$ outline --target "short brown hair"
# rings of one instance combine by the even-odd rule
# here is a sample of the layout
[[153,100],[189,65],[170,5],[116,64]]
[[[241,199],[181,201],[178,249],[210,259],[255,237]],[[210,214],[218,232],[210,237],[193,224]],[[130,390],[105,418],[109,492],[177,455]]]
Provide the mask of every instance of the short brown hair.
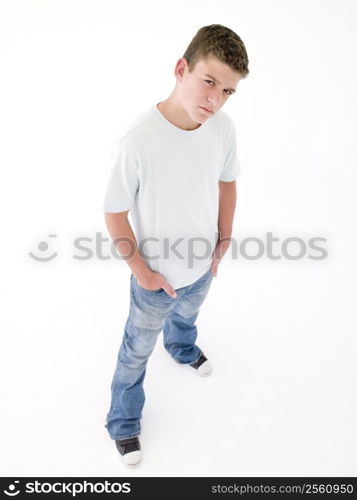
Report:
[[249,61],[245,46],[242,40],[235,32],[228,28],[219,24],[212,24],[199,29],[187,48],[183,56],[188,61],[188,71],[192,72],[195,66],[200,59],[205,59],[210,56],[214,56],[222,62],[230,66],[232,70],[240,73],[241,78],[245,78],[249,73],[248,65]]

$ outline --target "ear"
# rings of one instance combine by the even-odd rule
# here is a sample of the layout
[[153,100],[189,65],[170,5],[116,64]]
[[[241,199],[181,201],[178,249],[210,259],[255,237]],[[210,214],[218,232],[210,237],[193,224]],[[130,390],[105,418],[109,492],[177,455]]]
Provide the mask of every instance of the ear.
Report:
[[187,60],[184,58],[180,58],[177,62],[175,68],[175,75],[176,79],[182,80],[183,76],[188,65]]

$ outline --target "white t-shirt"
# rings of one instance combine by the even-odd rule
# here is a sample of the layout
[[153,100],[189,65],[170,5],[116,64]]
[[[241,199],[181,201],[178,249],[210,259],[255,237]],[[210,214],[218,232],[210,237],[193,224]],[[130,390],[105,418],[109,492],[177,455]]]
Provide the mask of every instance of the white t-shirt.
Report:
[[174,125],[165,118],[156,106],[152,105],[132,122],[114,143],[109,166],[109,178],[103,207],[104,211],[116,213],[129,210],[133,220],[133,229],[139,248],[140,254],[150,269],[162,274],[174,289],[190,285],[208,271],[212,262],[212,255],[218,239],[219,181],[233,181],[239,176],[240,164],[237,156],[235,127],[231,118],[222,109],[194,130],[186,131]]

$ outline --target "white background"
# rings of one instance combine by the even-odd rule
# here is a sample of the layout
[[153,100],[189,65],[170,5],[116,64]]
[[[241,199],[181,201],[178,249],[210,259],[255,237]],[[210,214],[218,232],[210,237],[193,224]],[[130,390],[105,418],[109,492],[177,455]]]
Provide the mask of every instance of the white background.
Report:
[[[1,1],[0,21],[1,125],[1,335],[0,366],[1,388],[0,441],[1,476],[339,476],[356,475],[356,206],[356,40],[357,3],[346,0],[157,1],[25,1]],[[212,361],[214,372],[210,378],[201,378],[175,363],[164,350],[161,333],[147,370],[141,440],[143,452],[142,466],[134,471],[124,468],[104,425],[110,402],[110,387],[129,303],[129,268],[122,260],[99,258],[111,254],[108,239],[95,251],[95,233],[109,238],[102,209],[111,146],[119,130],[139,112],[168,97],[175,85],[174,66],[199,28],[212,23],[227,25],[241,36],[248,50],[250,73],[224,107],[236,125],[242,171],[237,183],[238,197],[233,236],[239,241],[247,237],[265,238],[268,231],[278,238],[274,254],[281,254],[281,242],[288,237],[326,238],[327,259],[311,260],[309,248],[301,260],[261,258],[255,261],[226,254],[198,318],[198,343]],[[73,247],[74,238],[86,237],[94,256],[80,261],[73,256],[86,255]],[[58,256],[46,263],[32,259],[29,251],[41,257],[57,252]],[[37,247],[42,240],[50,245],[46,253]]]

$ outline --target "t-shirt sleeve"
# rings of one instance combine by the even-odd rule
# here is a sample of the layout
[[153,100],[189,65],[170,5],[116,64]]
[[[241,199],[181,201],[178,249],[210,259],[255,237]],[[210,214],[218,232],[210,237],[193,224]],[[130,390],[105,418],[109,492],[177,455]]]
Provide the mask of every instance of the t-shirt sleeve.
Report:
[[227,144],[224,159],[224,161],[219,180],[223,181],[228,182],[234,181],[238,176],[240,172],[240,163],[239,159],[237,155],[237,148],[236,133],[234,123],[230,119],[229,124],[229,128],[227,140]]
[[119,142],[116,142],[112,151],[109,167],[109,177],[105,194],[103,209],[106,212],[111,212],[115,213],[130,210],[134,203],[136,194],[139,188],[139,177],[138,162],[134,152],[128,151],[126,147]]

